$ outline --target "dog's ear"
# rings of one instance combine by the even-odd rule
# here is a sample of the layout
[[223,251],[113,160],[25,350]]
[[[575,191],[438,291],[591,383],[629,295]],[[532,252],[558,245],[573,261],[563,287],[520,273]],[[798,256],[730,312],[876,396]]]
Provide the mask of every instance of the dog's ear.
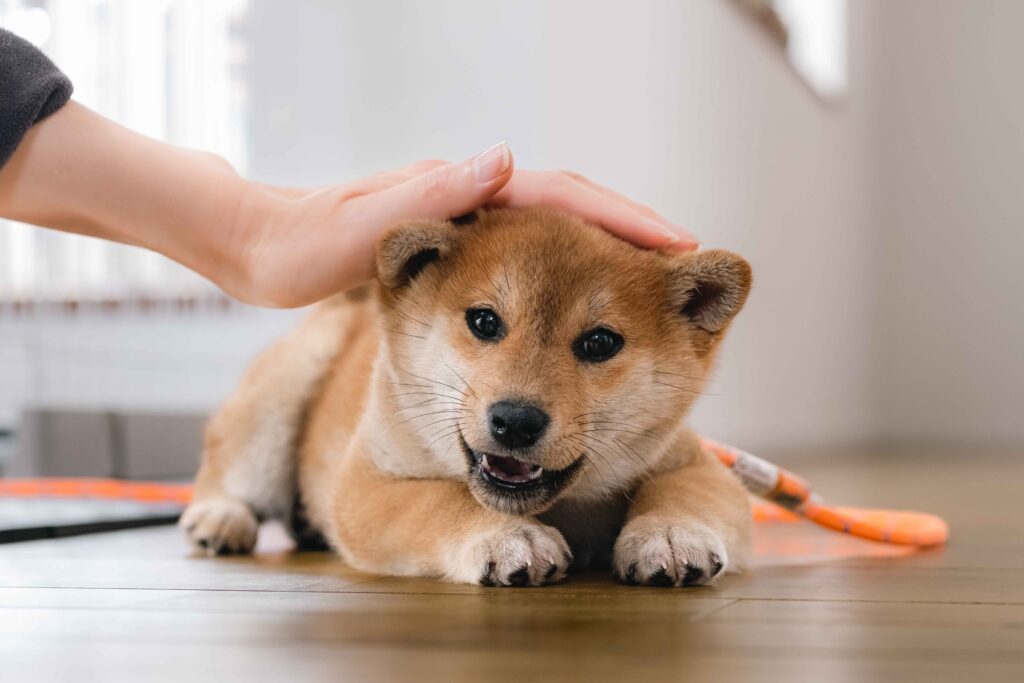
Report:
[[751,268],[745,260],[737,255],[723,250],[712,250],[704,252],[681,255],[674,258],[671,269],[673,303],[679,312],[695,327],[714,336],[723,331],[743,306],[749,293],[752,281]]
[[388,289],[398,289],[408,285],[436,262],[446,257],[451,251],[455,242],[455,229],[450,221],[414,221],[401,224],[387,233],[378,241],[376,249],[376,267],[378,280]]

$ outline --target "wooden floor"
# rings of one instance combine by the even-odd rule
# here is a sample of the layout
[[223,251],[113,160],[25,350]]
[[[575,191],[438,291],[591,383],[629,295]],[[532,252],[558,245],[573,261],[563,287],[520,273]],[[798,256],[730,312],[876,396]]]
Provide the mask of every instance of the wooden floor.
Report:
[[965,452],[958,457],[850,459],[802,463],[800,470],[832,501],[851,504],[917,508],[943,514],[952,525],[953,539],[947,548],[910,553],[794,524],[758,524],[756,566],[743,576],[729,576],[714,588],[672,589],[623,587],[602,576],[579,576],[560,586],[535,589],[490,589],[363,575],[325,554],[290,555],[268,534],[254,559],[193,559],[175,529],[163,528],[0,546],[0,681],[218,680],[331,681],[587,680],[592,681],[686,680],[943,681],[1024,681],[1024,471],[1024,454],[989,459]]

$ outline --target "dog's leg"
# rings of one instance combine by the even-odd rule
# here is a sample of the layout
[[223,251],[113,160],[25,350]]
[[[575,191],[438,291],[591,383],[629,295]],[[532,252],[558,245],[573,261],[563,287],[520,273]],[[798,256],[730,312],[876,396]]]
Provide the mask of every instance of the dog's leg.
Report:
[[367,459],[354,455],[342,466],[334,495],[334,526],[330,534],[332,542],[350,564],[364,571],[395,575],[432,576],[455,582],[493,586],[541,585],[564,579],[572,558],[568,545],[557,530],[530,517],[516,517],[483,508],[472,496],[463,481],[432,479],[401,479],[382,472]]
[[259,520],[287,516],[291,513],[295,490],[295,450],[307,405],[328,368],[344,333],[347,307],[332,302],[321,305],[294,331],[262,354],[247,371],[239,388],[212,419],[207,428],[202,464],[197,477],[194,500],[178,522],[193,543],[210,554],[250,552],[255,545]]
[[679,467],[659,474],[640,485],[633,495],[625,524],[615,544],[614,563],[616,574],[627,583],[663,586],[688,586],[708,583],[726,570],[739,570],[745,562],[750,536],[751,514],[747,492],[733,475],[713,457],[702,450],[696,440],[688,435],[679,444],[686,452]]

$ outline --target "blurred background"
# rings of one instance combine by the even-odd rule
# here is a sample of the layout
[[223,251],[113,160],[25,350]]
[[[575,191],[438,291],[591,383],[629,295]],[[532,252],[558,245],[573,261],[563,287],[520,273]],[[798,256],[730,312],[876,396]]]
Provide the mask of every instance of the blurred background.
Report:
[[[738,251],[753,263],[756,284],[692,422],[706,434],[779,459],[853,451],[1010,450],[1024,442],[1024,173],[1023,3],[1012,0],[717,0],[545,1],[257,0],[0,0],[0,24],[37,44],[72,78],[79,102],[147,135],[222,154],[246,176],[273,183],[302,185],[340,182],[426,157],[459,159],[507,138],[521,168],[571,168],[648,204],[701,237],[705,245]],[[303,312],[260,310],[229,302],[201,279],[153,254],[9,223],[0,225],[0,459],[12,473],[105,474],[141,478],[187,476],[197,462],[200,420],[230,392],[247,362]]]

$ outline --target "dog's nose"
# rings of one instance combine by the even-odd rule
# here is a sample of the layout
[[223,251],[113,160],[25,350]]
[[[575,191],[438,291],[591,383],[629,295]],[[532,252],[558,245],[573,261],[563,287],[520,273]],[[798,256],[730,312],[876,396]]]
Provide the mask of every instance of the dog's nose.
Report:
[[549,421],[548,415],[542,410],[535,406],[526,403],[504,400],[492,404],[488,411],[490,422],[490,431],[495,440],[509,449],[525,448],[534,444],[544,431]]

